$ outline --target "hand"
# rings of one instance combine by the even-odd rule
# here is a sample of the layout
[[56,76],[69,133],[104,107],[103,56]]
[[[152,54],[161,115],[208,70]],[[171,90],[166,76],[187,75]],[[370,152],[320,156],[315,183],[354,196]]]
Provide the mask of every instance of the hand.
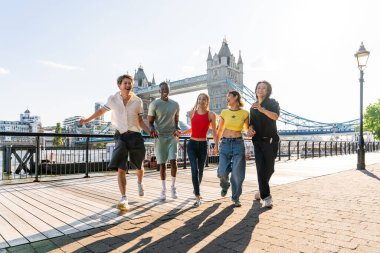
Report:
[[151,129],[150,132],[150,137],[153,138],[158,138],[158,134],[156,130],[155,129]]
[[218,147],[217,147],[213,149],[212,154],[214,155],[218,155],[219,151]]
[[181,133],[179,130],[175,130],[173,134],[175,137],[180,137]]
[[256,133],[255,130],[251,129],[248,129],[247,134],[248,137],[253,137],[255,134]]
[[256,109],[261,112],[263,112],[264,108],[257,102],[255,103],[253,103],[251,107],[251,108]]
[[87,123],[86,119],[80,119],[79,124],[81,126],[86,123]]

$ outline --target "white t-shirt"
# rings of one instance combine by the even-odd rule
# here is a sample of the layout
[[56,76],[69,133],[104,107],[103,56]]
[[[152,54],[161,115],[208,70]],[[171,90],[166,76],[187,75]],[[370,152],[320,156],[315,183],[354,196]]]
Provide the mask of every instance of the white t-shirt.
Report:
[[131,96],[129,100],[126,105],[124,105],[122,96],[121,96],[119,91],[115,94],[110,96],[107,102],[104,107],[107,111],[111,110],[112,114],[111,118],[112,126],[116,129],[122,134],[128,131],[140,132],[141,129],[138,122],[138,117],[143,115],[143,103],[141,99],[131,92]]

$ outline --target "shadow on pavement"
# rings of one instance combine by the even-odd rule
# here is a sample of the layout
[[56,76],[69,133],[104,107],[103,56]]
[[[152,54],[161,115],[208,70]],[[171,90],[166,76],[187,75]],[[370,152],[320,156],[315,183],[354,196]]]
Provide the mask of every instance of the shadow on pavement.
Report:
[[246,217],[241,218],[239,222],[216,238],[204,247],[198,252],[215,252],[215,250],[220,249],[226,248],[232,252],[244,252],[247,248],[251,240],[252,235],[254,230],[256,226],[259,222],[259,215],[264,212],[271,210],[266,208],[262,208],[259,201],[254,201],[252,206],[245,216]]
[[359,171],[368,176],[378,180],[379,182],[380,180],[380,178],[376,175],[369,171],[364,169],[365,170],[359,170]]

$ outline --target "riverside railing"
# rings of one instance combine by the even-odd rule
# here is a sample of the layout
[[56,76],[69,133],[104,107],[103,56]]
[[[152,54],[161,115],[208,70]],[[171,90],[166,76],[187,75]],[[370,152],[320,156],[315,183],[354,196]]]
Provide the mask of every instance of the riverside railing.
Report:
[[[0,168],[2,172],[0,180],[23,179],[29,179],[37,182],[44,178],[50,178],[54,177],[61,178],[68,175],[75,175],[80,177],[110,172],[107,166],[112,154],[115,145],[115,141],[112,135],[70,134],[38,133],[0,132]],[[357,142],[327,141],[316,141],[284,140],[279,142],[278,160],[293,159],[301,159],[350,154],[357,153]],[[155,157],[154,140],[144,135],[146,151],[146,155],[144,165],[145,169],[157,169],[157,165]],[[186,169],[190,167],[187,155],[187,144],[190,137],[180,137],[178,145],[178,167]],[[206,160],[206,167],[211,163],[219,163],[219,156],[213,152],[214,146],[212,139],[209,139],[208,152],[208,157]],[[253,145],[250,139],[245,139],[246,156],[247,160],[254,160],[254,152]],[[374,152],[379,151],[379,142],[368,142],[366,145],[366,152]],[[53,139],[58,137],[63,139],[64,146],[59,147],[52,146]]]

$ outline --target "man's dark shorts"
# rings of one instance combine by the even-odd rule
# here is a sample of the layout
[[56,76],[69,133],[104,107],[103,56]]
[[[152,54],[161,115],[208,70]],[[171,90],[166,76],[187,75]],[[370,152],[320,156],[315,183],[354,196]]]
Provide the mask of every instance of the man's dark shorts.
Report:
[[128,132],[121,134],[118,132],[116,132],[115,137],[116,142],[114,151],[113,151],[111,160],[108,166],[109,169],[115,169],[119,168],[125,170],[128,168],[128,154],[131,168],[136,169],[141,169],[143,165],[143,162],[145,158],[145,149],[144,140],[142,136],[139,132],[132,132],[128,131]]

